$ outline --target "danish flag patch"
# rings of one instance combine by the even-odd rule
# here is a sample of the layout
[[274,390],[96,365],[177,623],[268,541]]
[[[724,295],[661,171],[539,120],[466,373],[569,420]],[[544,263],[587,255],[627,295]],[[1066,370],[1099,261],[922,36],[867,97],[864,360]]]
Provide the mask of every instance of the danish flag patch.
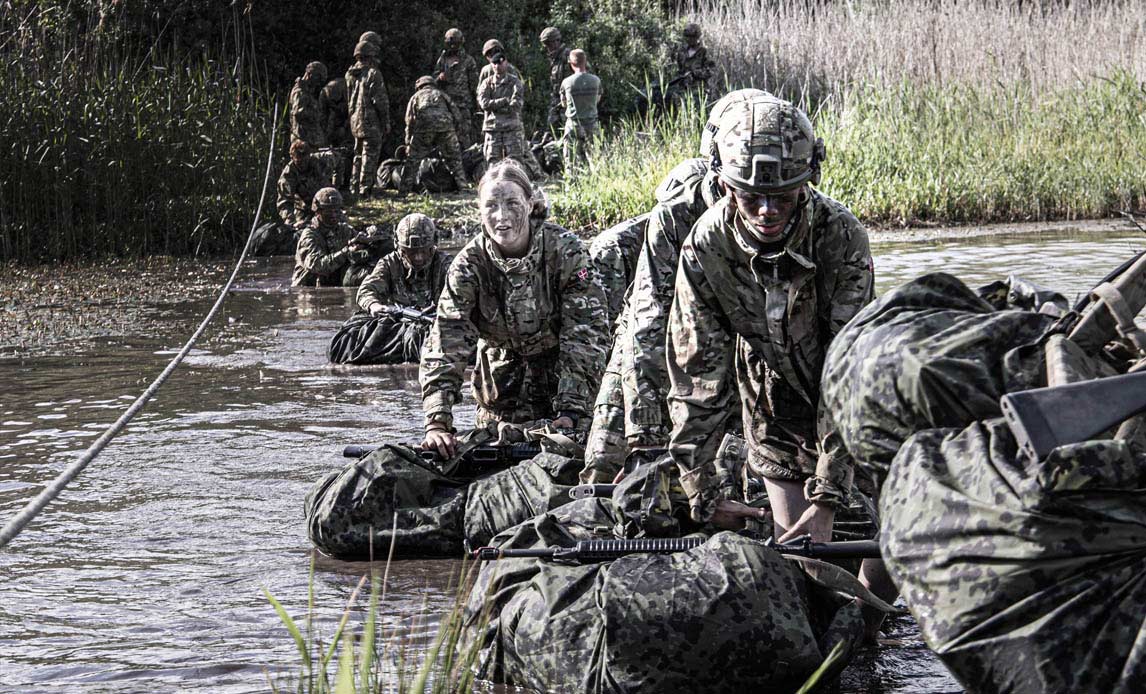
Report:
[[582,267],[577,273],[578,278],[582,281],[588,280],[589,275],[589,271],[587,267]]

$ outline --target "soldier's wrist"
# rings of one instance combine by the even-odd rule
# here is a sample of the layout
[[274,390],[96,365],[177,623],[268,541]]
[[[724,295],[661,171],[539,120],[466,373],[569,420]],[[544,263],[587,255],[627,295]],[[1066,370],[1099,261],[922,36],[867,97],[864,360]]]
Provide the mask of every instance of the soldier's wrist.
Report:
[[434,413],[426,416],[424,427],[426,432],[437,431],[443,431],[449,433],[456,433],[453,426],[452,415],[448,413]]

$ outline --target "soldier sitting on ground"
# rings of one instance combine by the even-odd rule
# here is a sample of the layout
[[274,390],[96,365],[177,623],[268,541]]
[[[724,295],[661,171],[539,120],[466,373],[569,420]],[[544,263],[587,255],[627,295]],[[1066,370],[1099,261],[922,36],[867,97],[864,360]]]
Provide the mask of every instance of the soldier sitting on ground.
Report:
[[331,176],[324,162],[314,155],[312,149],[305,140],[295,140],[290,147],[290,160],[284,167],[277,181],[277,195],[276,208],[283,223],[297,229],[301,228],[307,224],[311,217],[313,198],[319,190],[329,185]]
[[300,140],[307,142],[314,150],[327,146],[327,138],[324,126],[324,114],[320,106],[320,96],[327,79],[327,69],[323,63],[315,61],[308,64],[303,75],[296,80],[289,94],[289,113],[291,128],[291,143]]
[[445,93],[433,86],[433,77],[423,75],[415,82],[415,92],[408,103],[405,116],[407,154],[398,194],[407,194],[413,189],[421,163],[435,148],[442,155],[459,190],[466,189],[468,185],[463,172],[457,129],[463,122],[463,116]]
[[549,209],[543,194],[533,187],[524,169],[514,161],[503,161],[491,167],[478,185],[482,232],[469,241],[451,264],[438,305],[437,316],[423,349],[420,371],[426,432],[423,446],[449,459],[457,448],[452,410],[459,401],[466,362],[477,351],[471,386],[478,406],[477,426],[498,422],[522,423],[549,418],[557,428],[587,428],[593,393],[604,368],[607,334],[605,299],[587,252],[576,235],[545,220]]
[[370,254],[352,227],[343,221],[343,202],[341,194],[332,186],[320,190],[315,194],[313,205],[315,214],[310,223],[301,232],[296,250],[292,286],[343,286],[346,273],[354,265],[368,262]]
[[447,94],[462,115],[462,120],[457,130],[458,141],[463,150],[469,147],[476,141],[474,119],[477,108],[475,97],[480,80],[477,62],[463,48],[465,39],[461,29],[451,28],[445,33],[445,48],[435,64],[434,74],[438,87]]

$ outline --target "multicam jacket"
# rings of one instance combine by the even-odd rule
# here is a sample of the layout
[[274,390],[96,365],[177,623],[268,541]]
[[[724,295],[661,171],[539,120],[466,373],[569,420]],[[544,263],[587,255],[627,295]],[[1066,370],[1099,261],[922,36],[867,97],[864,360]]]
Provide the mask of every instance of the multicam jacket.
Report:
[[625,351],[621,368],[625,394],[626,434],[632,445],[664,445],[670,430],[666,403],[669,381],[665,361],[665,333],[669,311],[672,304],[680,248],[696,220],[722,196],[705,159],[695,157],[678,164],[656,190],[657,205],[651,211],[643,244],[639,252],[632,282],[627,321],[632,334],[631,349]]
[[589,245],[589,253],[602,285],[607,302],[609,326],[613,326],[621,311],[634,273],[638,255],[643,244],[647,222],[649,215],[645,214],[622,222],[598,234]]
[[565,111],[561,102],[561,87],[564,80],[574,74],[569,61],[570,47],[563,46],[548,56],[549,62],[550,96],[548,118],[549,124],[562,124],[565,120]]
[[368,312],[372,304],[397,305],[421,309],[435,305],[444,285],[450,258],[446,252],[437,251],[428,264],[417,271],[408,265],[400,251],[396,250],[383,257],[359,287],[356,299],[358,306]]
[[707,519],[722,492],[711,467],[738,384],[751,467],[759,474],[776,478],[809,480],[805,490],[810,501],[839,502],[850,488],[852,464],[834,431],[817,424],[821,372],[829,342],[873,296],[873,270],[866,231],[845,207],[808,187],[783,247],[776,251],[762,250],[745,230],[728,198],[724,198],[700,218],[682,247],[666,343],[670,381],[669,405],[673,423],[669,449],[679,468],[695,519]]
[[477,88],[480,83],[478,76],[478,67],[474,58],[468,55],[463,49],[454,54],[443,51],[436,63],[434,69],[435,77],[443,72],[447,76],[442,89],[450,98],[456,107],[468,115],[475,110],[475,96]]
[[316,215],[302,231],[297,245],[295,266],[292,278],[292,286],[341,286],[344,271],[350,264],[351,260],[347,245],[356,234],[355,230],[346,223],[340,222],[336,225],[326,226],[321,224],[319,219]]
[[672,59],[677,71],[678,76],[690,75],[692,84],[702,84],[708,87],[712,78],[717,72],[716,62],[708,56],[706,47],[702,45],[698,46],[693,53],[689,55],[690,47],[686,44],[680,44],[672,54]]
[[480,84],[477,96],[479,105],[485,114],[482,128],[483,132],[522,130],[521,112],[524,102],[525,86],[519,78],[508,72],[503,76],[499,76],[495,73]]
[[302,139],[315,149],[327,146],[327,140],[324,124],[324,114],[319,102],[317,91],[312,89],[302,78],[297,78],[291,90],[289,97],[289,112],[291,127],[291,142]]
[[[583,416],[591,411],[594,394],[605,366],[607,325],[604,296],[585,250],[577,236],[556,225],[534,221],[529,252],[521,259],[505,259],[483,232],[470,241],[452,262],[438,304],[437,316],[423,347],[420,374],[426,422],[452,427],[452,407],[459,402],[462,379],[469,356],[478,352],[471,385],[478,405],[495,418],[510,412],[521,421],[552,417],[563,411]],[[519,397],[530,397],[530,402],[519,402]]]
[[280,217],[285,224],[293,225],[311,218],[311,205],[315,193],[322,188],[330,185],[330,173],[321,160],[311,155],[304,160],[300,167],[289,161],[284,167],[277,182],[277,193],[276,208]]
[[332,146],[343,146],[352,143],[353,137],[350,132],[348,106],[348,93],[345,78],[338,78],[328,82],[323,88],[319,97],[320,109],[323,115],[323,125],[328,144]]
[[463,117],[448,95],[444,92],[431,86],[418,89],[409,100],[405,115],[407,137],[416,132],[453,132],[462,121]]
[[388,96],[381,74],[372,60],[366,62],[358,61],[348,70],[345,76],[348,92],[348,103],[351,131],[354,137],[360,139],[375,139],[383,137],[390,129]]

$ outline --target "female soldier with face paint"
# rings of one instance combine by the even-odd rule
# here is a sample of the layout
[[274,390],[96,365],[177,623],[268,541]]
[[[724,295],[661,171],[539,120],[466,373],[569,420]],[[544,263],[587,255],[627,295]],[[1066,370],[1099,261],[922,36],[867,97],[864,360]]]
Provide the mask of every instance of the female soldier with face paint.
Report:
[[574,234],[545,220],[549,208],[543,195],[533,187],[523,167],[509,159],[492,166],[478,185],[482,231],[459,252],[450,267],[438,305],[437,317],[423,348],[420,370],[426,432],[423,447],[435,449],[445,458],[453,455],[455,448],[452,408],[459,400],[465,365],[477,350],[471,388],[478,405],[477,426],[496,421],[519,423],[551,418],[556,427],[585,428],[604,366],[608,331],[605,299],[585,248]]

